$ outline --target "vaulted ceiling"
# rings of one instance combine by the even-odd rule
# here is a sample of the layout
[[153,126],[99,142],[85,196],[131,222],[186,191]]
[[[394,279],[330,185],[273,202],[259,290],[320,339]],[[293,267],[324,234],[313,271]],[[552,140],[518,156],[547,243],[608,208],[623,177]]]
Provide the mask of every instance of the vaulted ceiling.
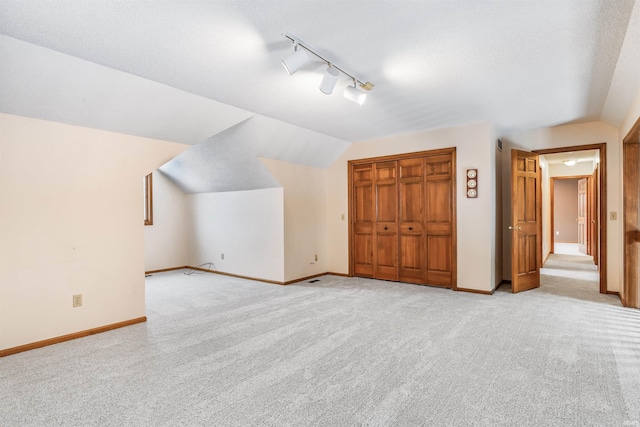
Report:
[[[0,46],[0,111],[191,144],[199,142],[254,116],[257,135],[270,135],[266,156],[324,167],[350,142],[481,121],[493,122],[498,135],[571,122],[603,120],[618,126],[640,85],[640,6],[632,0],[470,0],[448,1],[372,0],[327,1],[293,0],[249,1],[217,1],[2,0],[0,8]],[[292,33],[360,79],[376,84],[362,107],[348,101],[340,94],[349,81],[342,79],[331,96],[317,90],[326,65],[317,61],[290,77],[279,62],[293,51],[282,33]],[[303,146],[312,139],[315,149]]]

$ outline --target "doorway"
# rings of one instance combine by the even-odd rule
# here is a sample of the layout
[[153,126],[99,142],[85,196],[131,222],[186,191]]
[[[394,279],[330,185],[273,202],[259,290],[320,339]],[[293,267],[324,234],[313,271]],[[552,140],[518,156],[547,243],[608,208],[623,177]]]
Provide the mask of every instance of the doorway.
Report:
[[594,241],[597,236],[597,213],[594,208],[597,203],[597,194],[594,190],[595,186],[593,182],[597,164],[595,164],[593,174],[576,176],[550,176],[550,253],[591,256],[597,266],[597,260],[595,256],[596,248]]
[[[541,156],[541,164],[544,165],[542,192],[544,210],[543,221],[543,251],[542,258],[544,268],[561,268],[564,276],[571,275],[577,279],[584,279],[587,274],[590,281],[596,280],[595,290],[603,294],[607,294],[606,268],[606,144],[593,144],[592,145],[565,147],[534,151]],[[568,231],[560,229],[554,210],[559,200],[554,191],[557,184],[571,182],[575,183],[575,210],[570,214],[573,227],[564,228],[573,232],[573,236],[567,236]]]
[[[553,176],[559,173],[558,169],[564,169],[565,173],[573,173],[572,167],[553,166],[552,160],[541,156],[548,165],[550,177],[550,221],[549,234],[551,239],[550,252],[544,261],[541,271],[541,283],[549,293],[593,300],[599,295],[599,273],[594,252],[596,246],[593,241],[598,232],[590,226],[596,224],[592,206],[597,204],[597,194],[592,191],[593,185],[592,181],[596,173],[597,163],[592,156],[591,166],[595,169],[591,175],[563,176]],[[589,165],[581,165],[583,172],[589,172]],[[590,155],[585,151],[584,157]]]

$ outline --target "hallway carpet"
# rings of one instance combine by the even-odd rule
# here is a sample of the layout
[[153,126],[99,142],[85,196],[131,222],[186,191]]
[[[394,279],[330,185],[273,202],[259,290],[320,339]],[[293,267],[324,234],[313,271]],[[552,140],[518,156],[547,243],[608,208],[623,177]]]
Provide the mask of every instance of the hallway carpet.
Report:
[[504,285],[492,297],[429,287],[356,278],[324,276],[316,283],[304,282],[283,287],[212,274],[184,275],[184,270],[158,274],[146,278],[148,322],[0,359],[0,426],[491,426],[640,425],[640,311],[622,308],[617,297],[588,291],[593,281],[563,277],[563,268],[545,268],[542,288],[515,295]]

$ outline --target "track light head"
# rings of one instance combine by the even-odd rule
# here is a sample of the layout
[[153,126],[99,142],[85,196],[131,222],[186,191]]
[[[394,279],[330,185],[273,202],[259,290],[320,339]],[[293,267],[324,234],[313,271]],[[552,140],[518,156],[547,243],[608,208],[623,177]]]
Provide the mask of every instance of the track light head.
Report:
[[343,94],[345,98],[360,105],[364,103],[366,99],[366,93],[363,92],[357,89],[355,80],[354,85],[346,87]]
[[300,69],[309,64],[311,61],[305,49],[302,48],[298,49],[298,45],[296,43],[295,48],[295,52],[284,59],[282,59],[282,62],[289,75],[292,75]]
[[334,68],[329,66],[325,72],[324,76],[319,88],[322,93],[329,95],[333,92],[339,76],[340,75],[339,71]]

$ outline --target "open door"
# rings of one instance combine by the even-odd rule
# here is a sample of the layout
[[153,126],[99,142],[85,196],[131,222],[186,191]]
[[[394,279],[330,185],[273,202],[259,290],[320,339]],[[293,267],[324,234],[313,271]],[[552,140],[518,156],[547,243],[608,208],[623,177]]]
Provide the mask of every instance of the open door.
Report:
[[587,235],[588,231],[587,226],[587,178],[582,178],[578,180],[578,215],[577,219],[578,231],[578,251],[583,254],[587,254],[588,239]]
[[640,308],[640,117],[623,141],[623,174],[624,178],[623,187],[623,197],[625,234],[624,245],[624,276],[622,300],[624,306],[636,308]]
[[516,150],[512,150],[511,169],[511,199],[512,225],[508,227],[512,233],[512,292],[516,293],[539,287],[542,250],[542,228],[541,173],[539,165],[539,156],[533,153]]

